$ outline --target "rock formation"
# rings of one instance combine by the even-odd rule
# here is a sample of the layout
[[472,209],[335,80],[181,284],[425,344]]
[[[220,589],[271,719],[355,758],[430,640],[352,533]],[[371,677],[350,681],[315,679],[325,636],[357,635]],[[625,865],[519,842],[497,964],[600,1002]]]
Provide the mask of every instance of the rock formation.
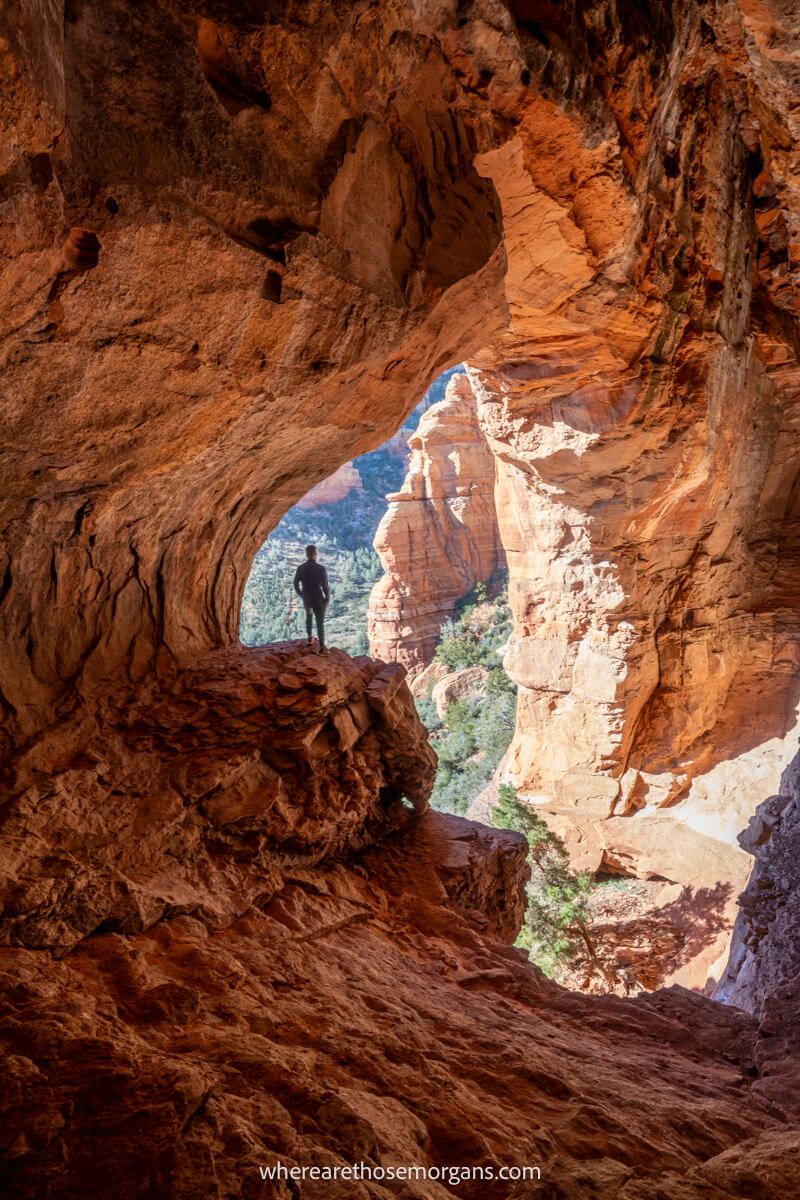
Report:
[[[505,927],[524,877],[522,839],[432,814],[380,850],[363,854],[351,868],[288,869],[282,891],[218,931],[191,914],[160,923],[139,935],[90,937],[60,962],[22,947],[3,951],[3,972],[10,991],[0,1031],[10,1051],[0,1103],[8,1163],[3,1192],[11,1200],[36,1196],[205,1196],[211,1186],[221,1194],[280,1197],[292,1194],[287,1184],[262,1183],[260,1169],[274,1166],[469,1167],[540,1166],[542,1183],[461,1182],[457,1193],[468,1197],[642,1200],[790,1196],[796,1183],[800,1098],[790,1076],[791,1054],[751,1017],[676,990],[639,1002],[571,995],[542,979],[521,952],[485,938],[478,927]],[[395,1194],[386,1184],[303,1182],[309,1200]],[[402,1194],[420,1200],[444,1200],[454,1192],[440,1180],[405,1183]]]
[[34,747],[22,760],[13,797],[6,798],[0,853],[3,866],[0,942],[64,950],[96,931],[135,932],[164,917],[190,912],[212,926],[224,924],[281,889],[281,864],[315,863],[357,850],[397,821],[396,806],[404,795],[422,812],[433,782],[436,764],[399,665],[384,666],[334,650],[325,658],[296,642],[255,650],[234,648],[210,654],[187,670],[120,700],[77,727]]
[[[610,142],[579,149],[567,116],[542,98],[520,128],[519,136],[480,160],[499,193],[510,263],[504,287],[511,321],[500,343],[475,356],[470,372],[481,419],[498,465],[497,507],[516,622],[505,665],[520,687],[518,730],[509,761],[509,775],[527,793],[588,819],[665,809],[702,834],[722,834],[732,844],[759,800],[773,791],[796,746],[798,637],[797,480],[797,359],[792,344],[800,277],[794,252],[796,72],[789,68],[798,22],[787,7],[765,4],[674,30],[682,47],[658,88],[640,60],[610,101],[626,142],[620,161],[609,158]],[[509,233],[523,212],[550,232],[532,257]],[[560,171],[534,153],[547,126],[549,147],[563,151]]]
[[[634,123],[621,102],[628,140],[620,177],[609,169],[605,148],[576,152],[575,165],[545,181],[523,124],[519,140],[488,156],[483,169],[495,170],[506,229],[523,204],[534,205],[553,238],[532,269],[512,248],[505,290],[511,316],[504,363],[493,348],[475,357],[470,375],[498,470],[497,508],[516,623],[505,666],[520,687],[517,730],[505,774],[564,833],[579,864],[600,870],[606,865],[682,884],[686,908],[703,909],[712,895],[719,928],[709,948],[677,978],[692,986],[718,975],[738,892],[749,868],[735,841],[759,801],[773,793],[797,746],[798,590],[796,487],[798,398],[794,324],[797,310],[796,74],[798,19],[786,6],[760,5],[686,33],[685,52],[672,60],[668,83],[651,93],[641,78]],[[551,110],[553,143],[568,148],[572,136],[564,116]],[[618,185],[635,164],[634,196]],[[531,195],[525,174],[532,172],[541,191]],[[724,171],[725,188],[710,184]]]
[[413,677],[430,663],[445,621],[476,582],[488,580],[503,562],[494,510],[494,463],[478,424],[474,395],[465,374],[451,377],[444,399],[427,409],[409,443],[411,456],[402,490],[387,497],[388,509],[376,533],[374,544],[385,572],[371,592],[369,611],[370,652],[378,657],[403,664]]
[[488,674],[487,668],[480,666],[464,668],[444,674],[433,686],[430,695],[436,707],[439,717],[443,718],[452,703],[468,695],[482,695]]
[[800,903],[798,899],[798,865],[800,861],[800,815],[799,762],[797,757],[783,775],[782,791],[762,803],[739,838],[740,845],[755,858],[755,867],[739,900],[740,912],[735,926],[729,962],[715,994],[721,1000],[757,1014],[774,1005],[777,997],[791,998],[794,978],[800,973]]
[[362,486],[361,477],[357,468],[349,462],[344,464],[328,478],[319,482],[303,497],[298,502],[298,506],[302,508],[312,508],[337,502],[345,498],[354,490],[360,490]]
[[[270,1162],[499,1165],[541,1160],[544,1196],[638,1200],[788,1196],[797,1185],[798,1107],[797,977],[763,1000],[764,1021],[678,990],[636,1002],[565,994],[502,943],[519,916],[520,844],[429,817],[402,831],[401,793],[424,804],[433,764],[399,669],[337,658],[318,671],[296,647],[245,651],[236,644],[240,599],[253,555],[280,516],[318,481],[396,431],[417,398],[447,364],[467,360],[495,458],[517,629],[508,664],[525,689],[513,762],[519,782],[585,814],[624,814],[680,800],[701,826],[724,802],[738,824],[785,759],[797,681],[796,10],[778,0],[554,5],[533,0],[235,3],[10,0],[0,14],[3,491],[0,497],[0,746],[7,944],[2,947],[6,1193],[13,1197],[270,1195],[257,1170]],[[381,1194],[353,1182],[302,1189],[310,1198]],[[502,1183],[496,1200],[523,1200],[531,1185]],[[407,1184],[409,1196],[450,1195],[441,1184]]]

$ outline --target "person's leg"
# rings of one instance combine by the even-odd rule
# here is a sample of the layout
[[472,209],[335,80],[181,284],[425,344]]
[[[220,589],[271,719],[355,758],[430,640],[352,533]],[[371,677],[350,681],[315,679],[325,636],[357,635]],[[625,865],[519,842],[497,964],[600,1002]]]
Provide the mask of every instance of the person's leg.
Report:
[[312,640],[313,624],[313,611],[311,607],[306,607],[306,626],[308,640],[309,644]]
[[316,604],[314,610],[316,619],[317,631],[320,649],[325,649],[324,628],[324,624],[325,604]]

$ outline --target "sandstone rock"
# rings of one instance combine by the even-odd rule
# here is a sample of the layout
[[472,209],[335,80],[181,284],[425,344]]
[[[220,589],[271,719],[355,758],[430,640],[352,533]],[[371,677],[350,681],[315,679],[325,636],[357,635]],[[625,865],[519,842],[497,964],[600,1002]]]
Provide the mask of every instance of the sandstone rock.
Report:
[[411,458],[402,490],[387,497],[389,507],[378,529],[374,543],[385,573],[372,589],[369,612],[370,650],[375,656],[404,664],[412,677],[428,665],[438,642],[440,629],[460,598],[467,594],[477,581],[489,579],[502,561],[493,503],[495,468],[477,421],[474,395],[464,374],[451,377],[444,399],[427,409],[409,443]]
[[298,501],[298,507],[307,509],[338,502],[345,498],[354,490],[361,490],[363,486],[359,470],[349,461],[340,467],[330,477],[320,482]]
[[435,658],[428,666],[411,676],[409,680],[409,686],[415,698],[428,698],[435,684],[450,672],[446,664]]
[[[260,1166],[386,1164],[542,1167],[542,1184],[464,1182],[459,1192],[518,1200],[533,1193],[624,1200],[706,1194],[720,1200],[766,1195],[791,1195],[796,1179],[798,1104],[782,1085],[791,1072],[792,1052],[764,1057],[776,1040],[751,1017],[674,988],[639,1002],[571,994],[543,979],[522,954],[479,932],[480,912],[499,912],[487,887],[496,876],[494,855],[505,856],[505,887],[520,896],[522,858],[514,835],[476,830],[466,822],[431,815],[348,868],[287,870],[281,891],[225,928],[209,932],[197,917],[179,916],[136,934],[90,936],[60,962],[21,946],[2,950],[4,998],[0,1037],[10,1050],[0,1102],[5,1148],[4,1196],[20,1200],[48,1191],[55,1196],[207,1195],[209,1171],[221,1193],[280,1196],[285,1187],[261,1182]],[[312,1200],[377,1194],[379,1185],[305,1181],[301,1189]],[[453,1190],[434,1180],[404,1185],[415,1200],[444,1200]]]
[[[541,803],[535,809],[564,844],[574,870],[677,886],[677,893],[670,888],[633,913],[616,915],[612,921],[599,919],[598,939],[602,942],[600,958],[607,958],[610,974],[591,979],[591,964],[587,964],[583,977],[589,990],[630,992],[638,987],[654,988],[675,984],[703,991],[716,984],[722,974],[737,910],[737,899],[747,880],[750,865],[740,849],[709,837],[671,818],[670,812],[641,811],[631,817],[600,820],[585,812],[553,808]],[[618,961],[618,947],[635,944],[634,959],[645,967],[620,986],[614,975],[614,963]],[[613,927],[618,915],[620,928]]]
[[527,842],[523,835],[485,827],[451,815],[445,817],[431,812],[410,830],[405,840],[410,852],[426,863],[433,863],[450,902],[463,912],[485,932],[504,941],[513,941],[522,926],[525,909],[525,883],[529,875]]
[[3,912],[0,935],[3,944],[23,942],[62,951],[98,928],[131,932],[177,912],[194,912],[213,925],[226,924],[252,904],[279,889],[285,863],[316,862],[351,852],[397,822],[397,802],[405,795],[422,812],[434,778],[435,760],[400,667],[353,660],[337,649],[323,657],[297,642],[254,650],[234,649],[210,655],[132,699],[123,695],[92,724],[83,724],[79,749],[54,738],[22,759],[4,811],[1,847]]
[[[690,33],[686,54],[671,61],[667,87],[642,92],[635,114],[636,131],[619,171],[604,145],[579,147],[563,111],[540,96],[519,126],[518,137],[482,156],[481,168],[494,179],[501,202],[509,266],[504,285],[510,317],[503,339],[468,360],[482,427],[497,461],[497,518],[510,572],[510,601],[516,619],[505,666],[520,686],[517,732],[507,766],[510,778],[525,791],[601,816],[647,805],[662,806],[707,835],[717,826],[731,843],[759,801],[773,792],[797,745],[795,682],[798,666],[796,512],[778,500],[796,474],[797,358],[772,331],[773,314],[796,309],[798,278],[784,239],[797,224],[797,83],[795,67],[798,14],[785,5],[733,6],[721,36]],[[538,155],[544,127],[572,167],[553,168]],[[621,82],[613,110],[625,128],[631,117]],[[531,220],[550,235],[533,249],[523,230]],[[705,107],[712,94],[728,115],[707,124]],[[722,173],[732,182],[724,196],[710,181]],[[685,6],[686,32],[692,29],[691,6]],[[632,191],[623,179],[636,166]]]
[[435,702],[439,717],[443,719],[449,707],[454,701],[468,695],[481,694],[488,675],[487,669],[480,666],[463,668],[445,675],[434,685],[431,694],[431,699]]
[[[485,937],[466,911],[483,893],[484,870],[447,853],[451,878],[472,878],[462,913],[445,907],[443,880],[390,839],[350,868],[337,861],[393,827],[391,800],[405,792],[421,804],[434,766],[402,688],[381,709],[364,698],[376,667],[343,659],[299,665],[297,649],[243,652],[236,646],[239,604],[253,554],[282,514],[324,476],[392,434],[445,365],[467,360],[494,461],[516,627],[508,664],[523,689],[512,766],[519,783],[584,812],[629,813],[690,798],[694,815],[775,793],[792,726],[798,661],[796,48],[797,12],[786,3],[586,6],[390,1],[377,5],[181,3],[133,6],[87,0],[66,6],[11,3],[0,14],[3,491],[0,497],[0,739],[5,914],[3,1034],[12,1053],[2,1099],[10,1197],[265,1195],[257,1170],[266,1161],[543,1162],[552,1195],[604,1198],[789,1195],[797,1180],[796,982],[787,977],[764,1004],[764,1023],[675,989],[641,1001],[573,996],[546,983],[516,952]],[[213,825],[200,801],[224,793],[249,807],[261,798],[256,755],[280,775],[285,791],[258,815]],[[375,717],[354,748],[343,708]],[[287,668],[304,686],[274,684]]]

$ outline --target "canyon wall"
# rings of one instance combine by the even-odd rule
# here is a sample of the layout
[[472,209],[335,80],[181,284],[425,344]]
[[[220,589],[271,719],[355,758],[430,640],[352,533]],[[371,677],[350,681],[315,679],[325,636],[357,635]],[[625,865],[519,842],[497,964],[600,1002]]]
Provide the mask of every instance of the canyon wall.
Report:
[[371,592],[368,618],[370,652],[378,658],[401,663],[413,677],[431,662],[442,627],[457,603],[479,581],[488,580],[503,562],[494,508],[495,466],[479,424],[474,395],[465,374],[451,377],[443,400],[431,406],[423,415],[415,433],[409,438],[410,459],[402,490],[387,497],[388,507],[376,533],[374,544],[385,573]]
[[[617,186],[613,171],[591,173],[605,149],[568,155],[571,134],[564,116],[540,104],[537,116],[564,149],[562,172],[544,181],[529,140],[538,118],[523,123],[518,139],[485,156],[482,167],[495,178],[507,232],[519,212],[534,203],[553,234],[535,266],[511,243],[505,289],[511,317],[501,347],[473,358],[470,376],[479,401],[480,419],[498,463],[497,508],[511,578],[510,597],[516,620],[505,666],[521,686],[518,727],[509,772],[524,791],[599,817],[683,804],[691,824],[703,833],[725,824],[730,840],[754,808],[754,793],[770,794],[796,745],[798,560],[796,512],[798,377],[794,344],[798,278],[794,261],[794,74],[773,70],[747,20],[727,8],[721,25],[690,32],[658,96],[640,81],[627,155],[638,163],[636,199]],[[605,203],[592,203],[579,184],[585,172],[590,192],[603,184]],[[532,171],[545,196],[526,182]]]
[[351,492],[362,488],[362,480],[357,468],[350,461],[339,467],[330,477],[319,482],[303,497],[298,502],[298,507],[306,509],[334,503],[346,498]]
[[[681,982],[717,974],[750,862],[735,840],[759,802],[777,791],[782,772],[797,750],[800,644],[796,501],[798,397],[797,355],[798,258],[796,20],[782,7],[719,8],[715,25],[680,27],[680,47],[659,90],[639,63],[611,101],[625,144],[618,160],[608,139],[579,147],[568,115],[540,95],[527,110],[514,137],[478,159],[480,171],[495,181],[504,227],[506,324],[501,336],[468,360],[468,373],[497,473],[496,506],[516,624],[504,665],[520,687],[517,728],[503,776],[551,818],[581,868],[660,876],[681,886],[686,905],[713,909],[711,944]],[[387,574],[375,591],[374,651],[415,668],[430,658],[441,616],[428,597],[455,594],[460,564],[439,547],[438,522],[424,506],[394,503],[378,536]],[[533,245],[529,229],[547,232]]]
[[[137,7],[120,0],[10,0],[0,15],[3,482],[0,509],[0,702],[3,1036],[10,1051],[3,1109],[10,1196],[269,1195],[256,1171],[264,1163],[543,1164],[550,1196],[644,1200],[791,1194],[798,1152],[796,979],[783,980],[763,1021],[678,990],[635,1002],[568,995],[498,939],[512,937],[521,913],[524,845],[423,811],[435,766],[400,667],[338,656],[321,661],[298,644],[251,651],[237,645],[239,602],[255,550],[288,507],[343,463],[386,440],[441,369],[466,358],[496,462],[516,624],[508,665],[524,688],[512,765],[520,785],[588,818],[691,798],[702,819],[701,781],[766,745],[779,764],[793,712],[797,651],[796,255],[793,10],[773,0],[696,4],[473,2],[171,0]],[[531,1185],[496,1185],[497,1200],[522,1200]],[[315,1193],[351,1198],[353,1182]]]

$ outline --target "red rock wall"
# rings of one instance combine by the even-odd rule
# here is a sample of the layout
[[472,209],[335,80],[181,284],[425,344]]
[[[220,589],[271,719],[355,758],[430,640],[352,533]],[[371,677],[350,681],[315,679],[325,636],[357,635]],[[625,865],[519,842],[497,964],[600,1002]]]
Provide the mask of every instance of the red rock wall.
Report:
[[[796,269],[790,244],[796,227],[794,121],[796,22],[786,8],[748,5],[743,13],[721,8],[697,27],[687,20],[662,88],[621,85],[613,105],[618,122],[635,94],[639,127],[619,160],[608,159],[608,143],[580,151],[563,114],[542,99],[521,122],[518,138],[481,160],[500,194],[509,264],[505,291],[510,315],[500,363],[496,347],[477,355],[470,371],[482,424],[498,463],[497,512],[508,564],[515,623],[505,667],[520,685],[517,730],[506,764],[506,777],[541,806],[580,866],[662,878],[681,885],[683,906],[708,920],[708,938],[699,956],[671,977],[694,987],[719,978],[748,863],[735,841],[757,804],[773,793],[797,746],[798,591],[797,524],[792,497],[800,464],[797,451]],[[545,170],[539,149],[546,123],[569,168]],[[534,256],[522,233],[534,212],[551,237]]]
[[448,384],[445,398],[427,409],[409,443],[411,455],[402,490],[387,497],[388,507],[373,541],[385,572],[370,594],[369,625],[370,652],[378,658],[403,664],[413,677],[431,662],[442,627],[457,603],[479,581],[488,580],[503,562],[494,506],[495,463],[478,422],[474,393],[464,375],[455,375]]
[[[461,66],[483,25],[459,28],[435,5],[426,21],[403,1],[370,10],[299,2],[279,20],[236,5],[166,3],[134,17],[126,3],[80,3],[49,22],[36,5],[14,4],[3,11],[4,222],[4,476],[0,578],[4,580],[0,687],[10,746],[48,725],[53,710],[113,678],[135,684],[165,656],[182,664],[207,649],[236,642],[240,600],[253,554],[284,511],[339,464],[377,445],[393,432],[431,377],[502,323],[495,301],[502,270],[501,233],[492,187],[471,164],[477,149],[500,136],[501,118],[468,88]],[[524,99],[518,47],[501,39],[495,70],[502,105]],[[96,239],[81,256],[70,230],[88,230]]]
[[[743,15],[729,8],[716,13],[716,24],[682,25],[681,46],[660,89],[620,87],[614,104],[636,104],[638,127],[621,159],[609,158],[610,142],[580,150],[565,115],[541,98],[520,125],[518,137],[480,160],[500,194],[509,264],[505,286],[510,318],[501,346],[476,357],[472,377],[484,426],[499,464],[498,513],[509,565],[516,626],[506,664],[523,689],[511,770],[522,786],[606,816],[685,797],[693,779],[786,735],[794,725],[798,657],[796,519],[790,498],[798,470],[796,357],[789,343],[798,300],[788,241],[794,218],[788,117],[794,102],[790,74],[776,74],[753,44]],[[533,211],[551,235],[533,254],[524,236]],[[771,787],[792,750],[768,750],[764,786]],[[538,152],[545,129],[564,166],[549,171]],[[713,784],[735,806],[736,779]],[[758,764],[745,764],[742,779],[758,775]]]

